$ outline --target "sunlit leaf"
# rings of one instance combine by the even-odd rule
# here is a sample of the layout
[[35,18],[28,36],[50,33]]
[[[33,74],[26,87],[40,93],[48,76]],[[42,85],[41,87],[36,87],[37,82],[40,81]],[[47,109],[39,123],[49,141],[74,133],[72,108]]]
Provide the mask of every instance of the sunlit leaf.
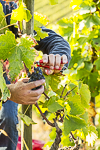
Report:
[[64,120],[64,131],[65,135],[67,135],[72,131],[77,130],[75,129],[80,129],[86,126],[86,124],[84,120],[78,117],[70,115],[70,116],[65,117]]
[[9,29],[5,28],[1,30],[1,28],[5,27],[6,26],[7,26],[5,15],[3,11],[3,7],[1,3],[0,4],[0,35],[1,33],[5,33],[5,31]]
[[89,106],[90,99],[91,97],[91,93],[90,93],[88,85],[84,84],[81,84],[80,91],[79,89],[81,99],[81,103],[82,103],[84,107],[88,108]]
[[21,4],[17,9],[13,10],[11,17],[12,20],[20,21],[25,20],[27,23],[31,18],[32,16],[30,12],[26,7],[24,3],[21,3]]
[[82,105],[81,105],[76,102],[77,103],[70,101],[68,103],[71,108],[70,113],[72,115],[76,115],[83,114],[85,110],[83,106],[82,108]]

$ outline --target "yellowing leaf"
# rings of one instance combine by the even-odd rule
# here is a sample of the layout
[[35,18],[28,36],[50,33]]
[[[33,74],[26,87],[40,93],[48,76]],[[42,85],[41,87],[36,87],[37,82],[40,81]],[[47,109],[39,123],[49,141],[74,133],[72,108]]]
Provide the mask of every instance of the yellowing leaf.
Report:
[[35,12],[34,15],[34,19],[39,22],[40,22],[40,26],[42,24],[43,25],[47,25],[49,21],[49,20],[46,16],[46,15],[41,14],[37,12]]
[[13,10],[12,14],[11,19],[19,21],[22,21],[24,18],[27,23],[31,18],[32,16],[30,13],[30,12],[26,7],[24,3],[21,3],[21,4],[17,9]]
[[[3,11],[3,7],[1,3],[0,4],[0,29],[6,26],[7,26],[5,15]],[[0,34],[6,32],[4,31],[8,29],[7,28],[5,29],[0,30]]]

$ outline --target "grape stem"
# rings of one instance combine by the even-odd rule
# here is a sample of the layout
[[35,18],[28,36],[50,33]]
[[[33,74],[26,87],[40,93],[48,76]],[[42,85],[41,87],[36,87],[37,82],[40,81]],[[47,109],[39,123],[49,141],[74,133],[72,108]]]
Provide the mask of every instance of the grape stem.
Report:
[[46,93],[44,91],[43,94],[47,97],[45,98],[50,99]]
[[62,98],[63,93],[67,85],[66,83],[62,91],[60,98]]
[[67,92],[65,96],[64,95],[64,100],[68,95],[68,93],[69,95],[71,91],[72,92],[77,86],[74,87],[74,88]]
[[35,105],[39,111],[41,115],[43,118],[44,120],[45,118],[45,120],[50,126],[55,127],[55,124],[50,122],[42,112],[40,108],[39,107],[38,103],[35,104]]
[[76,139],[72,133],[71,131],[70,133],[73,140],[77,140]]

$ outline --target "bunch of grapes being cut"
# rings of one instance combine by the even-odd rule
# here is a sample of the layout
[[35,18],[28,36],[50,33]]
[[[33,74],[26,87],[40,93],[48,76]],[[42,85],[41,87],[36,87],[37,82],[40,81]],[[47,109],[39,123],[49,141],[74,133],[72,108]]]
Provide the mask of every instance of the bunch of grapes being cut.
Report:
[[[29,81],[27,82],[30,82],[38,80],[45,79],[45,78],[42,73],[42,69],[41,71],[40,67],[36,67],[38,68],[34,67],[34,73],[33,71],[31,75],[29,72],[28,77],[30,77]],[[37,87],[32,89],[33,90],[39,89],[41,86],[41,85]]]

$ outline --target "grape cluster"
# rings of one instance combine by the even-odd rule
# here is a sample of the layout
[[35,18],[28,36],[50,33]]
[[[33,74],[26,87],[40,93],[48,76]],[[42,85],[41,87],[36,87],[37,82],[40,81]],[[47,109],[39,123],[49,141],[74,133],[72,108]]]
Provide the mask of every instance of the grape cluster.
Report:
[[[37,81],[35,80],[45,79],[45,78],[42,73],[42,69],[41,71],[40,67],[36,67],[38,68],[34,67],[34,72],[32,74],[28,74],[28,78],[29,76],[30,78],[28,82]],[[41,85],[37,87],[32,89],[33,90],[39,89],[42,85]]]

